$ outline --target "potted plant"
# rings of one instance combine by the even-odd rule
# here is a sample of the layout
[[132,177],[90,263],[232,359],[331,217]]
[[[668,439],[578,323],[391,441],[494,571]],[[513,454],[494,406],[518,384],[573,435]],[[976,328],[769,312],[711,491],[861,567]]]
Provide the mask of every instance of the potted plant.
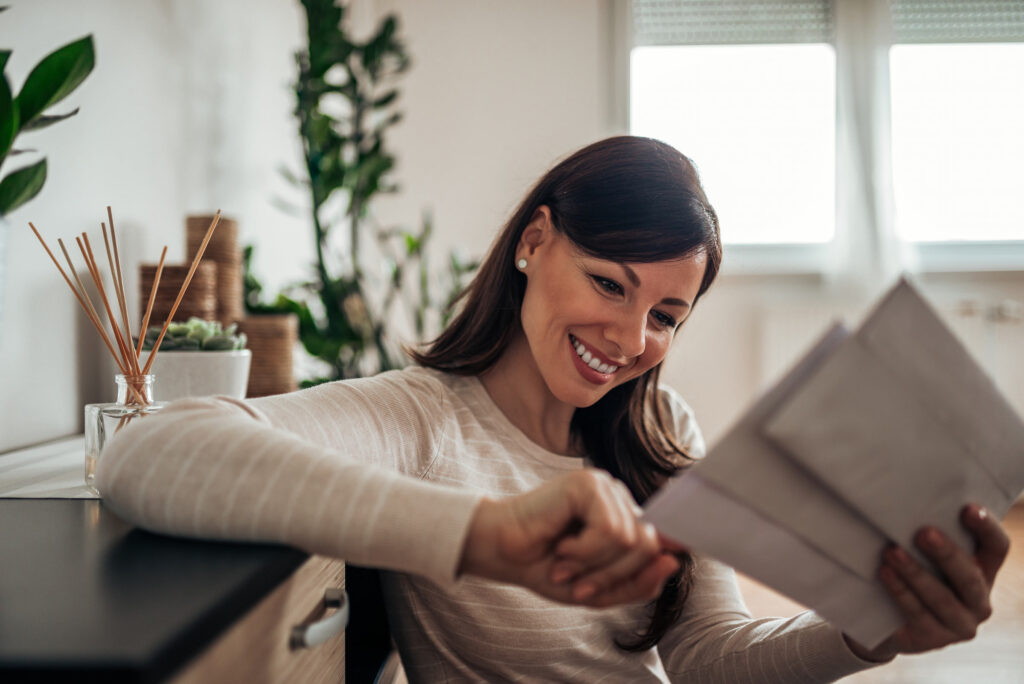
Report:
[[[95,60],[92,37],[89,35],[68,44],[49,54],[32,69],[16,96],[13,91],[6,73],[6,65],[12,53],[10,49],[0,49],[0,172],[9,157],[19,156],[32,151],[13,146],[20,133],[39,130],[75,115],[78,109],[59,114],[46,114],[47,110],[71,94],[92,71]],[[45,157],[8,173],[0,181],[0,319],[2,315],[6,237],[9,228],[4,217],[36,196],[42,188],[47,175],[47,163]]]
[[[394,304],[403,305],[409,315],[410,327],[418,341],[430,336],[446,321],[451,305],[478,263],[451,253],[441,277],[448,280],[447,294],[439,296],[428,287],[437,275],[428,270],[426,247],[432,232],[432,219],[426,214],[417,232],[377,224],[371,208],[378,196],[398,190],[391,177],[395,161],[386,140],[389,129],[400,121],[397,81],[411,64],[394,15],[385,16],[375,32],[364,40],[355,39],[344,23],[348,7],[339,0],[301,0],[307,19],[307,46],[296,54],[295,111],[303,152],[303,168],[299,171],[282,170],[284,177],[307,194],[316,252],[313,278],[286,289],[270,305],[259,302],[260,286],[250,269],[247,255],[245,280],[247,313],[258,314],[290,312],[298,316],[298,336],[306,351],[321,362],[322,373],[301,383],[306,386],[337,379],[371,375],[408,363],[394,336]],[[375,247],[384,269],[365,269],[361,243]],[[344,253],[339,253],[335,240],[343,230],[348,234]]]
[[[223,395],[240,399],[246,396],[252,353],[246,346],[246,334],[237,333],[234,323],[224,329],[218,321],[208,321],[193,317],[186,323],[173,322],[169,325],[151,370],[157,379],[154,395],[161,401],[170,401],[178,398],[215,395]],[[143,344],[143,351],[150,351],[160,332],[161,326],[148,327]]]

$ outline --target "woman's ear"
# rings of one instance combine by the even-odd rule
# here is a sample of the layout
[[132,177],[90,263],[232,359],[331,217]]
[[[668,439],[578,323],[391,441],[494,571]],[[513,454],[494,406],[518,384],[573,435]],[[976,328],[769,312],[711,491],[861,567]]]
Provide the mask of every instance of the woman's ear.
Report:
[[520,237],[516,252],[516,260],[529,259],[534,256],[539,248],[551,239],[553,231],[550,208],[545,205],[541,205],[537,208]]

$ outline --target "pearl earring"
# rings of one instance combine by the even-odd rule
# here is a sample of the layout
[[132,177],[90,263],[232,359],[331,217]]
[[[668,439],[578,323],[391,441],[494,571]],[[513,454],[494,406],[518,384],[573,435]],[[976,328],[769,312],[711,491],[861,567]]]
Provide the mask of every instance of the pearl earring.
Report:
[[525,269],[527,265],[527,260],[524,258],[522,258],[517,261],[517,267],[521,270],[525,270]]

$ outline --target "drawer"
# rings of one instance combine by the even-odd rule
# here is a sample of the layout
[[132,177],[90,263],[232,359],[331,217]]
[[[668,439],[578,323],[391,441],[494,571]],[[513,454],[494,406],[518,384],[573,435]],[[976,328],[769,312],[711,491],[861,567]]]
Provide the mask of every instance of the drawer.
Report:
[[226,632],[221,638],[200,654],[172,680],[173,684],[220,684],[224,682],[245,682],[249,684],[276,684],[282,682],[323,683],[344,681],[344,635],[339,635],[314,648],[294,650],[289,648],[289,636],[293,626],[322,617],[325,589],[344,587],[344,562],[337,560],[313,555],[291,576]]

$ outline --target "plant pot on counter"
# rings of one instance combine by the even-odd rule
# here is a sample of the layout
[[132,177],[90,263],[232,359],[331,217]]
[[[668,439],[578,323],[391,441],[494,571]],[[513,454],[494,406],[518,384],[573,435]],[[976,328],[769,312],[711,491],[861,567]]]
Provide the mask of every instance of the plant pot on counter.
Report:
[[156,378],[155,394],[158,401],[169,401],[185,397],[220,395],[241,399],[246,396],[252,355],[250,349],[218,351],[172,350],[158,352],[151,371]]

